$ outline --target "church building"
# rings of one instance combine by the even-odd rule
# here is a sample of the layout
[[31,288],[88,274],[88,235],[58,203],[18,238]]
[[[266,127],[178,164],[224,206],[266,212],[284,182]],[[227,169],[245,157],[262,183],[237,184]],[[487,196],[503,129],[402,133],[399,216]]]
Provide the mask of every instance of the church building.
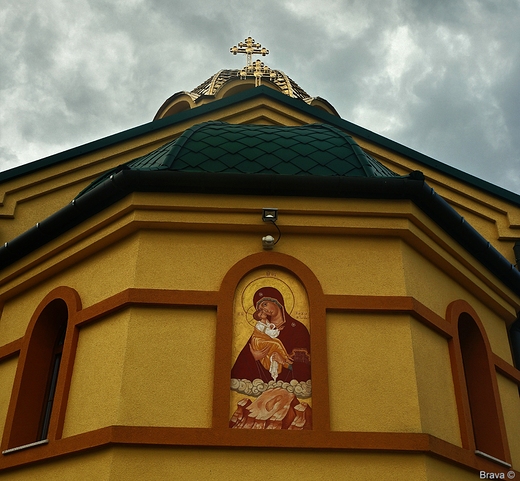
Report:
[[249,37],[230,50],[246,57],[244,69],[221,70],[193,90],[176,93],[165,101],[151,122],[4,172],[0,176],[0,480],[210,480],[273,479],[439,480],[512,479],[520,474],[520,272],[520,197],[342,119],[327,100],[311,96],[281,70],[272,69],[252,55],[266,56],[269,51]]

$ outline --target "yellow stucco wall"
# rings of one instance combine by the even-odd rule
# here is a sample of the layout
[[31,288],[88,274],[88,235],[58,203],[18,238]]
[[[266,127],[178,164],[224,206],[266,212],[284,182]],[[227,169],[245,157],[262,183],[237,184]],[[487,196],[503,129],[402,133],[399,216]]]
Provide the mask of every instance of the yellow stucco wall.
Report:
[[503,255],[513,264],[515,263],[514,255],[512,251],[515,239],[519,237],[520,229],[520,209],[518,205],[493,195],[478,188],[465,183],[454,177],[443,173],[431,167],[418,163],[412,159],[388,150],[369,141],[355,137],[354,138],[365,151],[374,156],[379,161],[397,173],[405,175],[415,170],[419,170],[424,173],[427,183],[439,194],[482,235]]
[[[208,196],[196,200],[181,196],[164,197],[154,195],[136,197],[142,208],[116,224],[128,235],[117,235],[117,229],[109,223],[95,234],[100,252],[82,251],[83,240],[69,248],[78,261],[63,264],[65,269],[46,276],[40,272],[42,280],[23,293],[7,301],[0,320],[0,346],[23,336],[33,312],[48,292],[62,284],[78,290],[84,307],[88,307],[130,287],[185,290],[218,290],[226,273],[234,264],[248,255],[261,251],[260,239],[266,229],[258,215],[265,200],[245,198],[237,214],[229,210],[235,198]],[[325,294],[412,296],[443,318],[449,303],[456,299],[466,299],[478,312],[485,326],[494,352],[510,363],[511,357],[504,321],[493,308],[503,300],[483,284],[474,292],[470,292],[442,266],[428,260],[406,241],[398,238],[410,221],[401,218],[401,211],[406,215],[407,204],[399,203],[350,202],[348,211],[341,215],[340,202],[334,200],[324,201],[306,217],[301,199],[285,199],[279,223],[284,233],[275,251],[289,254],[307,265],[317,277]],[[447,406],[437,411],[431,409],[430,392],[441,392],[448,382],[446,377],[429,384],[427,368],[415,373],[415,364],[429,366],[429,357],[421,354],[417,346],[423,343],[438,356],[437,362],[448,370],[444,340],[404,318],[397,320],[387,316],[374,319],[375,335],[382,335],[381,346],[391,346],[384,336],[403,344],[402,357],[394,359],[395,353],[387,352],[379,362],[383,366],[404,363],[395,373],[405,379],[406,387],[392,382],[389,388],[408,393],[416,414],[405,418],[410,425],[405,430],[419,430],[442,425],[436,419],[453,412]],[[174,336],[174,324],[166,322],[167,311],[139,311],[142,319],[137,323],[138,310],[132,309],[82,328],[73,378],[71,397],[81,408],[95,411],[98,407],[82,407],[88,397],[78,389],[93,375],[91,371],[100,357],[114,356],[114,369],[121,363],[125,363],[125,370],[109,372],[121,389],[132,385],[131,366],[138,371],[137,343],[116,334],[131,335],[146,326],[161,326]],[[331,314],[328,322],[329,334],[353,343],[352,350],[338,351],[330,345],[331,365],[343,366],[330,374],[334,386],[345,384],[340,379],[351,380],[362,363],[335,362],[335,356],[368,356],[374,332],[361,330],[362,322],[349,315],[349,323],[338,322],[337,314]],[[88,430],[115,422],[123,423],[146,418],[144,411],[138,415],[134,405],[122,403],[113,414],[111,408],[90,417]],[[372,430],[371,421],[364,421],[365,416],[353,416],[351,420],[333,416],[339,429]],[[139,404],[148,402],[149,389],[140,389],[136,383],[131,397]],[[387,406],[397,414],[385,416],[390,427],[403,408],[395,403]],[[344,394],[354,400],[358,395],[351,391],[331,396],[340,407]],[[442,253],[435,241],[420,239],[426,252],[430,248]],[[65,432],[76,433],[86,429],[80,423],[75,427],[66,423]],[[445,252],[445,263],[458,267],[459,260]],[[450,429],[443,427],[438,431],[456,442],[456,437]],[[359,221],[363,210],[371,214],[371,221],[366,223]],[[376,406],[360,405],[358,409],[378,409],[377,403],[388,404],[376,399]],[[363,429],[350,427],[351,423],[368,423]],[[477,294],[486,288],[490,302]],[[451,405],[453,393],[446,391],[447,405]],[[428,394],[418,398],[418,386]],[[160,418],[145,421],[160,424],[164,421]],[[153,210],[156,201],[161,201],[161,209]],[[111,352],[109,339],[113,339],[115,351]],[[208,363],[213,349],[205,351]],[[465,282],[471,282],[471,273],[466,273]],[[172,205],[178,202],[182,209],[176,211]],[[147,210],[142,207],[144,201],[151,203]],[[92,381],[87,389],[96,389]],[[217,211],[224,208],[224,217]],[[146,219],[152,228],[146,229]]]
[[332,235],[328,236],[308,235],[306,236],[294,236],[286,240],[280,250],[290,253],[307,264],[317,276],[325,293],[330,294],[375,295],[405,295],[404,272],[402,266],[400,247],[400,241],[396,239],[362,236],[348,236]]
[[515,467],[520,465],[520,439],[517,430],[520,425],[520,407],[518,386],[500,374],[497,374],[497,378],[506,429],[508,436],[510,452],[511,450],[512,463]]
[[[472,471],[465,470],[453,465],[446,464],[439,460],[432,457],[427,457],[425,460],[425,469],[426,479],[429,481],[471,481],[479,478],[479,473]],[[498,471],[503,472],[503,468],[495,470]]]
[[259,477],[267,477],[272,480],[297,479],[301,481],[314,481],[336,479],[348,479],[364,481],[384,480],[389,481],[417,480],[422,481],[472,481],[479,478],[477,473],[419,455],[393,454],[388,453],[377,456],[367,453],[350,453],[298,450],[265,450],[209,449],[203,450],[176,448],[144,448],[120,447],[84,454],[80,457],[70,457],[54,462],[35,465],[19,470],[0,474],[0,478],[11,481],[32,480],[59,481],[66,479],[81,481],[131,481],[135,480],[160,481],[210,480],[237,481]]
[[70,457],[61,459],[57,462],[42,463],[15,470],[10,470],[6,472],[0,472],[0,480],[19,481],[25,480],[58,481],[70,480],[81,481],[110,481],[113,461],[113,453],[109,450],[83,453],[80,457]]
[[64,429],[64,437],[112,425],[166,426],[177,427],[211,427],[216,312],[206,309],[130,308],[87,326],[81,328]]
[[40,282],[32,282],[33,286],[13,298],[6,300],[0,319],[0,346],[15,340],[24,335],[30,320],[35,310],[49,292],[58,287],[65,286],[75,289],[80,293],[81,300],[84,308],[101,301],[126,289],[134,286],[136,259],[139,245],[137,236],[132,235],[113,243],[106,242],[97,252],[86,253],[83,262],[72,262],[63,268],[62,272],[54,273],[54,269],[42,276]]
[[107,317],[101,322],[88,325],[81,329],[74,367],[66,413],[63,435],[65,437],[111,425],[117,424],[120,410],[122,385],[125,362],[128,332],[131,315],[130,310],[126,310]]
[[[507,361],[512,363],[511,350],[507,333],[507,325],[497,312],[492,306],[499,305],[511,309],[507,304],[487,288],[480,297],[478,290],[470,291],[447,272],[441,269],[434,263],[419,253],[406,243],[401,243],[407,294],[418,300],[441,317],[445,318],[447,306],[455,300],[466,300],[476,311],[484,326],[493,351]],[[513,310],[511,316],[515,315]]]
[[[44,297],[58,285],[76,288],[84,307],[92,306],[128,288],[217,291],[230,268],[247,256],[262,251],[260,239],[268,227],[261,222],[260,213],[268,199],[209,196],[194,199],[187,196],[135,195],[70,232],[64,251],[48,256],[43,264],[14,277],[0,287],[5,304],[0,321],[0,347],[23,336],[33,312]],[[280,226],[283,235],[275,251],[295,257],[313,271],[326,295],[411,296],[443,318],[449,302],[464,298],[474,307],[484,324],[494,352],[510,363],[511,358],[502,311],[513,311],[509,293],[500,286],[492,288],[483,281],[482,267],[469,268],[467,259],[439,228],[432,239],[424,234],[435,228],[408,202],[341,201],[325,199],[307,210],[303,199],[281,199]],[[111,425],[211,427],[215,345],[217,341],[215,309],[140,307],[133,306],[81,326],[62,436],[67,437]],[[329,311],[326,319],[331,428],[336,431],[428,433],[454,444],[461,445],[447,343],[446,339],[406,314],[369,314]],[[398,479],[444,479],[464,479],[465,471],[415,455],[406,457],[384,454],[368,461],[363,454],[291,452],[291,464],[302,462],[296,469],[301,479],[337,476],[348,467],[358,479],[388,479],[386,472]],[[182,450],[183,459],[175,460],[170,449],[148,449],[152,462],[129,459],[138,449],[118,449],[98,458],[107,479],[122,479],[144,471],[150,479],[160,479],[167,470],[183,474],[200,457],[200,451]],[[213,449],[204,452],[208,460],[200,465],[201,472],[226,479],[236,460],[232,451]],[[503,379],[500,386],[507,424],[518,422],[518,393]],[[77,479],[91,474],[72,458],[63,463],[63,469]],[[271,452],[273,472],[288,477],[281,451]],[[12,384],[16,360],[0,363],[0,376]],[[9,396],[0,396],[0,423],[4,422]],[[55,477],[54,462],[37,471]],[[248,463],[257,466],[258,456],[251,451]],[[433,251],[443,262],[425,259]],[[117,208],[125,209],[125,217],[117,217]],[[397,472],[393,467],[406,458]],[[514,444],[515,460],[520,449]]]
[[223,277],[229,268],[244,257],[258,250],[259,238],[239,233],[207,231],[193,232],[182,230],[152,230],[139,233],[140,245],[136,276],[136,287],[190,290],[204,290],[215,291],[219,289]]
[[412,432],[425,432],[457,445],[461,445],[457,412],[447,341],[410,317],[401,315],[384,315],[349,313],[329,313],[327,320],[329,387],[331,419],[331,429],[341,431]]
[[130,425],[185,427],[211,427],[212,416],[213,386],[216,331],[216,313],[215,309],[161,308],[133,308],[128,331],[120,410],[118,424]]
[[420,409],[421,431],[438,437],[458,446],[462,446],[460,434],[459,424],[450,359],[447,340],[416,320],[410,319],[410,330],[414,359],[414,364],[418,401]]
[[[226,232],[149,231],[141,233],[136,283],[138,287],[217,290],[223,277],[229,268],[245,256],[261,251],[260,239],[262,235]],[[321,236],[315,235],[285,234],[277,247],[277,252],[286,253],[304,261],[319,278],[325,293],[330,294],[401,295],[405,293],[403,273],[400,258],[400,241],[396,240],[355,236],[347,239],[338,235]]]
[[[261,222],[260,212],[267,199],[254,197],[163,195],[135,194],[74,229],[65,236],[67,248],[60,253],[60,240],[53,241],[51,246],[42,248],[41,254],[51,255],[42,266],[36,267],[37,253],[32,256],[33,268],[0,284],[0,297],[10,298],[9,292],[15,292],[25,286],[42,284],[49,272],[69,270],[66,284],[79,290],[86,277],[99,281],[83,288],[82,300],[87,305],[99,301],[106,292],[115,292],[118,287],[114,282],[141,287],[163,287],[174,285],[184,288],[217,288],[224,271],[244,256],[261,251],[261,237],[270,230]],[[451,277],[460,270],[456,285],[465,282],[464,289],[476,286],[474,298],[482,298],[481,291],[486,288],[488,299],[514,314],[514,309],[500,298],[502,293],[489,290],[489,273],[408,201],[389,202],[323,199],[311,205],[304,199],[296,198],[268,199],[280,207],[279,225],[284,233],[275,250],[300,258],[318,275],[324,291],[331,294],[392,295],[414,295],[440,315],[444,315],[445,302],[428,283],[417,282],[425,273],[434,279],[441,271]],[[403,233],[413,237],[415,244],[412,249],[401,251]],[[444,244],[440,246],[429,237],[431,229],[436,229]],[[208,263],[203,277],[196,274],[203,260]],[[439,257],[432,261],[424,260],[432,253]],[[408,216],[415,216],[419,221],[412,225]],[[75,278],[74,269],[81,273],[70,284],[69,277]],[[413,256],[412,251],[422,249],[419,256]],[[132,212],[132,203],[140,206]],[[440,290],[450,291],[439,283]],[[78,271],[79,264],[87,271]],[[403,267],[408,274],[405,280]],[[93,249],[101,252],[94,255]],[[124,275],[118,275],[122,268]]]
[[345,314],[329,313],[327,320],[327,335],[331,429],[338,431],[421,432],[420,412],[414,370],[413,350],[410,333],[410,320],[405,316],[382,316],[363,314]]
[[[274,480],[297,479],[303,481],[310,481],[336,479],[351,479],[369,481],[380,479],[392,481],[437,479],[442,480],[454,479],[466,480],[475,479],[475,473],[467,473],[460,469],[433,463],[427,466],[425,457],[394,454],[386,454],[376,457],[366,453],[350,453],[310,451],[267,450],[261,452],[249,450],[230,450],[214,449],[206,450],[202,457],[195,451],[187,449],[174,450],[178,456],[171,456],[169,450],[154,450],[143,460],[143,450],[135,449],[118,449],[115,453],[111,480],[140,479],[160,480],[167,479],[183,480],[188,479],[201,480],[210,479],[238,481],[247,478],[262,477],[266,476]],[[437,476],[426,477],[435,471]]]

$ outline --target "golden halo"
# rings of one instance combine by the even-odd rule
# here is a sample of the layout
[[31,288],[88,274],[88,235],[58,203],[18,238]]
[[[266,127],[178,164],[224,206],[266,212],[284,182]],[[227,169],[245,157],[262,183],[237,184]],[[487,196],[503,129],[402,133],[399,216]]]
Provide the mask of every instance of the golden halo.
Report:
[[247,323],[253,327],[255,327],[257,322],[254,318],[253,315],[256,309],[255,308],[252,304],[249,309],[246,312],[246,319]]
[[295,299],[293,291],[286,282],[278,278],[263,276],[255,279],[247,284],[243,290],[241,298],[241,302],[242,308],[246,315],[246,320],[250,325],[254,326],[256,322],[253,317],[256,308],[253,304],[253,298],[256,291],[264,287],[272,287],[278,290],[282,295],[284,300],[286,312],[291,316],[295,303]]

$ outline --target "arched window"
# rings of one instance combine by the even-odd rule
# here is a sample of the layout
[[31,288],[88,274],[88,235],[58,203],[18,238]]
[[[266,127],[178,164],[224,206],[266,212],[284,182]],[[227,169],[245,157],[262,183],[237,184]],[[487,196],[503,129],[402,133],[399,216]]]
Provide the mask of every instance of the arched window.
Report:
[[461,312],[458,318],[458,338],[463,367],[466,390],[476,451],[480,454],[487,455],[502,461],[506,459],[506,447],[502,428],[503,424],[498,397],[494,368],[490,358],[490,351],[487,346],[486,340],[479,326],[473,317],[466,312]]
[[19,362],[19,369],[21,375],[17,374],[19,385],[15,384],[11,408],[12,414],[12,421],[11,425],[6,426],[8,438],[7,447],[11,449],[36,443],[47,439],[60,367],[63,348],[69,315],[67,303],[61,298],[54,298],[36,313],[28,329],[27,337]]

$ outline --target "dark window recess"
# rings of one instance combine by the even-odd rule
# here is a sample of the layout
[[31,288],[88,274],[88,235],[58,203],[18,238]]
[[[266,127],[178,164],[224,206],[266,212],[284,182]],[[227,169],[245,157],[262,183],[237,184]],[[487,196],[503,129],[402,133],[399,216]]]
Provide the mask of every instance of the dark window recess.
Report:
[[42,440],[47,438],[48,431],[52,408],[55,395],[57,382],[61,361],[62,354],[66,331],[66,325],[63,325],[54,346],[52,364],[49,372],[50,374],[47,387],[44,406],[43,405],[40,433],[38,440]]
[[502,440],[497,402],[494,391],[493,380],[494,375],[482,333],[474,320],[469,314],[464,313],[460,316],[458,325],[460,345],[467,391],[476,449],[500,460],[505,459],[505,447]]
[[62,299],[53,299],[40,313],[28,335],[29,341],[26,350],[21,357],[22,361],[18,368],[22,370],[20,386],[18,392],[14,394],[14,412],[12,424],[8,429],[8,450],[40,442],[48,438],[51,425],[52,412],[55,408],[54,401],[58,383],[60,366],[68,320],[68,306]]
[[509,333],[512,353],[515,366],[518,369],[520,369],[520,313],[515,322],[511,325]]

